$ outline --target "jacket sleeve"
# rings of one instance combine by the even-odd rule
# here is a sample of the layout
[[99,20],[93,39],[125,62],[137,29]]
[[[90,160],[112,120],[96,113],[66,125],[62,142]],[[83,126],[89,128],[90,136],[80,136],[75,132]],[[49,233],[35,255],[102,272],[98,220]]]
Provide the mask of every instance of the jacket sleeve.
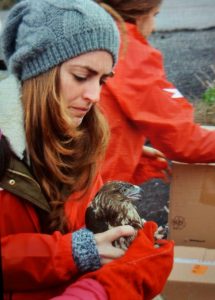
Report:
[[1,239],[2,251],[2,260],[4,287],[5,291],[23,291],[27,289],[30,290],[45,288],[68,281],[77,274],[77,269],[72,258],[71,241],[71,234],[63,235],[56,231],[54,234],[50,235],[35,233],[25,233],[15,234],[4,237]]
[[38,221],[36,217],[35,210],[31,204],[21,199],[17,199],[17,197],[3,189],[0,193],[0,229],[1,243],[4,286],[5,291],[21,291],[45,288],[70,280],[76,276],[78,271],[72,255],[72,242],[71,233],[64,235],[57,231],[51,235],[45,234],[41,234]]
[[82,279],[74,283],[67,288],[62,295],[56,297],[51,299],[52,300],[103,300],[108,300],[107,294],[104,288],[98,281],[91,279],[85,278],[87,279]]
[[150,300],[152,299],[161,292],[171,271],[173,264],[173,241],[160,240],[159,246],[155,247],[154,242],[154,233],[157,227],[155,223],[151,222],[146,222],[143,229],[139,230],[138,235],[133,242],[123,257],[105,265],[97,271],[86,274],[84,277],[96,280],[102,284],[106,291],[109,300],[123,299],[124,300]]
[[138,40],[130,35],[126,56],[121,58],[116,68],[115,76],[107,82],[107,90],[114,95],[117,102],[123,112],[127,117],[151,142],[153,146],[161,151],[170,159],[187,162],[208,162],[215,161],[215,131],[211,131],[203,129],[197,124],[194,123],[193,110],[192,106],[166,78],[161,54],[146,42]]
[[[64,235],[57,231],[52,234],[45,234],[41,233],[40,222],[34,206],[29,202],[15,195],[6,190],[0,190],[0,232],[2,252],[2,259],[4,283],[4,287],[6,291],[19,291],[43,289],[66,284],[75,280],[80,276],[80,271],[74,258],[73,251],[76,247],[75,242],[80,235],[77,234],[83,226],[84,222],[84,213],[87,205],[101,185],[101,179],[99,175],[93,186],[85,195],[81,201],[74,201],[72,196],[67,200],[65,209],[71,224],[72,232]],[[89,250],[86,255],[89,255]],[[72,224],[73,219],[75,220]]]

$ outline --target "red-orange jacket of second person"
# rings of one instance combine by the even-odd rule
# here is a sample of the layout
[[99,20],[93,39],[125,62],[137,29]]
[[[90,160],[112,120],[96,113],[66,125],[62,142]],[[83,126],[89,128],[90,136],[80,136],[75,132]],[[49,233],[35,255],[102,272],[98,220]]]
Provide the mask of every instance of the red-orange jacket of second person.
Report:
[[165,154],[168,159],[186,162],[208,162],[215,161],[215,131],[213,132],[203,129],[198,125],[194,123],[193,116],[193,107],[167,79],[164,71],[163,60],[161,53],[150,45],[141,35],[137,30],[135,25],[127,24],[127,49],[121,56],[115,70],[115,76],[107,81],[107,83],[103,86],[100,105],[109,122],[111,130],[111,137],[109,146],[102,170],[102,176],[104,181],[117,179],[131,182],[136,184],[141,183],[152,177],[163,177],[160,167],[152,164],[150,158],[145,158],[142,154],[142,147],[148,137],[153,146]]

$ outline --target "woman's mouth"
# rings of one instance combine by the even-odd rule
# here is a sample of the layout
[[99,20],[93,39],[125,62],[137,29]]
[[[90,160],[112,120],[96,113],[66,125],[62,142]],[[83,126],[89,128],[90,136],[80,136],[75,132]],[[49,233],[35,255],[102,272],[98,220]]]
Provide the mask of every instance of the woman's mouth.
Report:
[[69,110],[73,112],[77,115],[81,117],[82,116],[86,114],[89,110],[91,108],[87,107],[89,108],[83,107],[75,107],[71,106],[70,105]]

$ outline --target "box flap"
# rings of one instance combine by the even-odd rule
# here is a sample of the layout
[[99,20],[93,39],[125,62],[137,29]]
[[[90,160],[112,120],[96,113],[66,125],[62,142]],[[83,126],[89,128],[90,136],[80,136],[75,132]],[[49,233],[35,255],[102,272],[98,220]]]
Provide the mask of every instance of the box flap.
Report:
[[174,240],[177,245],[194,246],[208,248],[215,248],[215,164],[193,164],[173,163],[173,176],[170,188],[170,202],[169,225],[169,238]]

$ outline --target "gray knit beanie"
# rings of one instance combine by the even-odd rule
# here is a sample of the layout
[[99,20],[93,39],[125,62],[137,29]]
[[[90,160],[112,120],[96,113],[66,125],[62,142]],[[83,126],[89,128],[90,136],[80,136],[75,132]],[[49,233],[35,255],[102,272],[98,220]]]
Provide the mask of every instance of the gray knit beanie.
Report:
[[69,59],[94,50],[106,50],[112,55],[114,65],[116,62],[118,53],[119,41],[119,33],[114,21],[110,15],[101,7],[92,0],[23,0],[12,8],[5,23],[2,35],[2,43],[4,58],[9,70],[16,75],[18,79],[25,80],[45,72],[55,66]]

